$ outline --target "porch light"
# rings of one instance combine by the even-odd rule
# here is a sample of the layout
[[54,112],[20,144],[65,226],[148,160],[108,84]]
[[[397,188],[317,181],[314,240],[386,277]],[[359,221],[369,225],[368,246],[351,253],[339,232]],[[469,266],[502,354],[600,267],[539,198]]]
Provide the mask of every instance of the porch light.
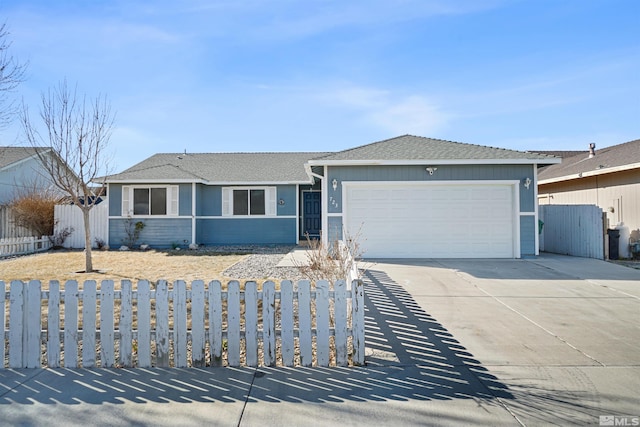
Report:
[[338,182],[337,179],[334,178],[332,181],[332,187],[335,192],[337,189]]
[[429,174],[429,175],[433,175],[435,172],[436,170],[437,172],[437,167],[427,167],[426,170]]
[[529,189],[532,182],[532,181],[528,176],[523,182],[524,187],[527,189]]

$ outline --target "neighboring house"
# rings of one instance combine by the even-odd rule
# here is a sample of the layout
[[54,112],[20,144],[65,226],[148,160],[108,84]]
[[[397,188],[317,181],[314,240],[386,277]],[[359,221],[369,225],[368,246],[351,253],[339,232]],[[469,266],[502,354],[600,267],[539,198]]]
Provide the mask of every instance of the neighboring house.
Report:
[[116,247],[125,242],[128,217],[146,223],[139,241],[159,248],[193,243],[208,245],[241,244],[297,244],[307,233],[331,241],[345,237],[357,237],[365,257],[414,257],[516,258],[538,255],[536,186],[538,166],[558,163],[560,159],[551,156],[405,135],[335,153],[249,153],[157,154],[118,174],[108,177],[109,209],[109,246]]
[[539,204],[543,205],[547,204],[562,205],[585,204],[596,205],[605,210],[611,229],[622,222],[631,232],[635,230],[640,232],[640,139],[601,149],[593,147],[580,153],[564,157],[561,164],[552,165],[541,170],[539,174],[538,191]]
[[48,189],[52,187],[51,181],[47,173],[43,168],[35,150],[46,153],[52,151],[48,148],[42,147],[37,148],[25,147],[0,147],[0,205],[7,204],[12,201],[14,197],[22,192],[35,188],[39,188]]

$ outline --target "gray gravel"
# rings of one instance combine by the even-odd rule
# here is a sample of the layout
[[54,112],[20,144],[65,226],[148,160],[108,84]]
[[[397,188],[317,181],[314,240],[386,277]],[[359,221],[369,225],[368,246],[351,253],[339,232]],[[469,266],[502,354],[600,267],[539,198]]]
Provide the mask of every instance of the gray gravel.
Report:
[[295,267],[276,267],[283,257],[296,247],[293,245],[270,245],[266,246],[254,245],[232,245],[228,246],[202,247],[198,251],[210,253],[219,253],[250,254],[247,258],[235,264],[223,272],[225,276],[242,279],[244,278],[263,279],[269,278],[278,279],[300,280],[305,278],[300,274],[299,269]]
[[242,278],[264,279],[268,278],[279,279],[300,280],[305,278],[300,272],[298,268],[294,267],[275,267],[286,254],[254,254],[249,256],[244,260],[237,263],[223,272],[227,277]]

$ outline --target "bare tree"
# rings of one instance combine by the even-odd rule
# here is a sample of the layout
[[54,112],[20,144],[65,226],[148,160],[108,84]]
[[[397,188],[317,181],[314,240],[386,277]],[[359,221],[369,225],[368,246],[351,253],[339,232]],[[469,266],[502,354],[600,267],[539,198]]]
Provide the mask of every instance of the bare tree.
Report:
[[[81,209],[83,214],[85,237],[85,272],[93,271],[91,248],[92,244],[89,214],[104,189],[106,176],[110,173],[108,147],[114,123],[114,118],[110,105],[104,96],[99,96],[93,100],[87,100],[86,96],[79,99],[76,89],[70,90],[64,80],[55,89],[41,95],[42,104],[40,114],[46,133],[44,138],[30,120],[27,106],[23,106],[20,117],[23,130],[27,141],[33,147],[48,146],[51,150],[36,150],[40,161],[55,186],[69,196],[75,205]],[[100,184],[99,190],[93,191],[91,184]]]
[[16,60],[9,52],[12,43],[9,39],[9,33],[5,23],[0,26],[0,129],[4,128],[9,125],[16,111],[15,104],[9,94],[16,89],[19,84],[24,81],[24,77],[27,65]]

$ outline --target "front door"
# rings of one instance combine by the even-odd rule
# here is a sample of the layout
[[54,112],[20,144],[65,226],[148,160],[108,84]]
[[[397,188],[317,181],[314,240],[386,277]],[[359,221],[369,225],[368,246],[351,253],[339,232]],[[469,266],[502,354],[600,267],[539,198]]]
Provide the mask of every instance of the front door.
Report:
[[321,192],[303,192],[303,235],[308,235],[311,237],[319,237],[321,228]]

